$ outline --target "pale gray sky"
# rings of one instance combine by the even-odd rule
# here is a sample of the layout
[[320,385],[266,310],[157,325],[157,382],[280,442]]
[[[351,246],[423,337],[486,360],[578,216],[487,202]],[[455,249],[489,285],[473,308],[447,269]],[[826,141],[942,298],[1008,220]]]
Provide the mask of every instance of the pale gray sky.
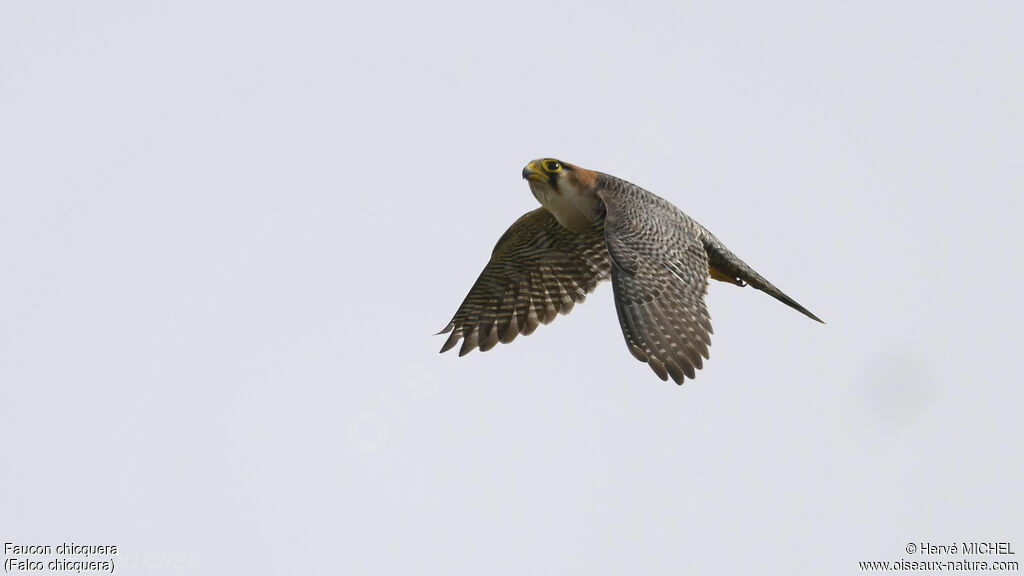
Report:
[[[862,560],[899,560],[908,542],[1007,541],[1024,551],[1021,268],[1024,210],[1024,10],[1016,2],[670,3],[518,2],[514,3],[162,2],[4,2],[0,10],[0,540],[16,542],[117,544],[122,568],[136,574],[847,574]],[[509,223],[537,205],[519,174],[523,164],[549,155],[631,180],[668,199],[702,223],[763,275],[829,323],[820,326],[759,292],[714,282],[708,299],[716,334],[706,368],[682,388],[660,381],[625,350],[607,283],[569,316],[485,354],[438,356],[439,336]],[[183,569],[159,560],[175,553],[189,558]]]

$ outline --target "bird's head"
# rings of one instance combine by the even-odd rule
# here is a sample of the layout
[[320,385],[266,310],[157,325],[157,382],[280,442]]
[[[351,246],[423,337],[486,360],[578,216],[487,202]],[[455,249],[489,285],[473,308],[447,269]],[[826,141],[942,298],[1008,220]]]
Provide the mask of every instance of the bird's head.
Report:
[[566,163],[554,158],[544,158],[531,161],[523,169],[522,174],[523,178],[529,181],[531,188],[539,187],[551,193],[563,194],[572,193],[574,189],[581,187],[592,187],[596,178],[596,173],[571,164]]
[[522,177],[527,180],[533,194],[542,205],[553,214],[560,223],[568,229],[581,230],[590,226],[600,216],[600,201],[596,194],[598,173],[552,158],[543,158],[531,161],[523,168]]

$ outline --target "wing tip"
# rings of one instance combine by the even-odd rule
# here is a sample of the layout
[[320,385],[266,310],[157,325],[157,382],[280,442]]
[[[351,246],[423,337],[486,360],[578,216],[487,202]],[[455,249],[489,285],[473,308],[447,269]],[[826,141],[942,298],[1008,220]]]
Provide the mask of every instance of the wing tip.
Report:
[[808,310],[801,306],[796,309],[811,319],[826,326],[826,322],[821,319],[812,313]]

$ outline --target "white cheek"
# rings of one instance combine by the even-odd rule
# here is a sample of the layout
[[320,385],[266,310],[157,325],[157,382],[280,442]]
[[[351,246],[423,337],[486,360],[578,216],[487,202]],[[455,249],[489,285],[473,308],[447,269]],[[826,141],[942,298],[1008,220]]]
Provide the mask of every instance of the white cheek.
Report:
[[529,186],[534,196],[541,204],[547,208],[555,195],[553,191],[546,183],[542,183],[534,180],[529,180]]
[[562,226],[574,230],[582,230],[591,226],[592,212],[586,199],[582,198],[571,188],[564,190],[563,194],[558,193],[545,183],[530,181],[530,188],[534,195],[544,208],[551,212]]

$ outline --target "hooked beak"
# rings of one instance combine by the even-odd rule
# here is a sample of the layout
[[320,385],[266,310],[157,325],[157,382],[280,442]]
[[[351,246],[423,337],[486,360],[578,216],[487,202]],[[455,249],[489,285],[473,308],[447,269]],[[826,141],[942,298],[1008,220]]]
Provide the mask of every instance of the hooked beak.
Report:
[[522,171],[522,178],[529,180],[533,179],[542,180],[546,179],[545,175],[539,169],[536,163],[532,161],[524,167]]

